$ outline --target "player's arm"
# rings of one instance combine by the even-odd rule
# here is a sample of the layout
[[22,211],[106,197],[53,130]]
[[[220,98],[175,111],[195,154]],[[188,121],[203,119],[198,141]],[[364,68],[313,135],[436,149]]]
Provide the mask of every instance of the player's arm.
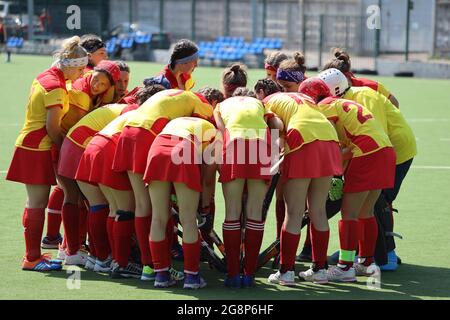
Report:
[[218,107],[216,107],[213,112],[214,120],[218,130],[223,133],[225,132],[225,125],[221,116],[220,111]]
[[63,138],[61,126],[62,110],[60,107],[56,106],[57,107],[48,108],[47,112],[46,125],[46,129],[47,133],[52,141],[59,147],[63,144],[62,143]]

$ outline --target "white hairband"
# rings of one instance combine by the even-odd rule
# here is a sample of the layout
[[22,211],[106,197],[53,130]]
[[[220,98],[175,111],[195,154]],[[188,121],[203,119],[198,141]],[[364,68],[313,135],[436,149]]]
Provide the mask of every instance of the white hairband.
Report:
[[86,57],[70,59],[67,58],[60,60],[61,65],[65,67],[79,67],[86,66],[88,63],[88,58],[86,55]]

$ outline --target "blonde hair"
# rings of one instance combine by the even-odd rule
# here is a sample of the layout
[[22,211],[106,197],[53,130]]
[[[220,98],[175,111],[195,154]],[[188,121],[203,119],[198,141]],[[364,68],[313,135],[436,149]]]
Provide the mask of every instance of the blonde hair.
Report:
[[80,45],[81,41],[80,36],[74,36],[67,39],[62,43],[62,48],[54,52],[53,56],[55,60],[54,65],[61,67],[60,62],[65,59],[71,59],[82,58],[88,56],[87,51]]

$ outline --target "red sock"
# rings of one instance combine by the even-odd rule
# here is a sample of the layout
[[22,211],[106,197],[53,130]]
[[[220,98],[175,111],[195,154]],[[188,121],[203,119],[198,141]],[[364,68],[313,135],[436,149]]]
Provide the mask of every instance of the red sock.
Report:
[[258,257],[260,250],[262,242],[264,230],[264,221],[259,221],[255,220],[247,219],[246,223],[244,244],[245,242],[244,274],[246,275],[253,276],[256,271]]
[[352,266],[354,262],[354,254],[356,251],[358,244],[359,235],[358,234],[358,222],[355,220],[339,220],[339,235],[340,241],[341,257],[342,255],[342,251],[351,252],[353,258],[344,258],[339,260],[339,264],[348,266]]
[[114,238],[115,256],[116,261],[120,267],[127,267],[128,261],[130,254],[132,242],[132,237],[134,229],[134,219],[130,220],[120,221],[114,221],[113,234]]
[[284,273],[291,270],[294,266],[295,262],[295,257],[298,246],[300,239],[300,234],[296,235],[288,232],[283,225],[281,232],[280,243],[280,252],[281,250],[280,259],[280,273]]
[[227,259],[227,273],[229,278],[239,275],[240,271],[240,259],[241,237],[241,229],[240,220],[236,220],[234,221],[225,221],[223,224],[223,239],[225,247],[225,251]]
[[277,199],[276,202],[276,225],[277,239],[279,239],[281,235],[281,230],[284,222],[285,216],[285,204],[284,199]]
[[166,237],[163,241],[155,242],[150,240],[150,247],[152,254],[154,269],[157,272],[167,271],[168,270],[170,266],[170,262],[169,243]]
[[92,207],[89,213],[89,217],[88,222],[90,231],[89,234],[89,243],[91,254],[100,260],[105,260],[110,255],[111,250],[108,237],[107,224],[108,217],[109,213],[109,208],[106,204],[105,206],[101,206]]
[[75,204],[65,203],[62,209],[62,216],[65,233],[67,244],[67,251],[69,255],[75,255],[80,248],[79,237],[79,212],[78,205]]
[[88,224],[88,211],[87,207],[83,205],[79,207],[79,221],[80,225],[79,230],[79,238],[80,246],[85,243],[87,238]]
[[303,246],[306,247],[310,247],[312,246],[311,237],[311,223],[310,221],[307,225],[307,231],[305,241]]
[[325,231],[319,231],[315,229],[314,225],[310,224],[311,231],[312,253],[312,260],[316,267],[316,268],[321,269],[325,268],[327,261],[327,252],[329,240],[329,236],[330,234],[329,230]]
[[360,232],[359,245],[359,257],[365,258],[364,265],[368,266],[369,265],[374,262],[374,254],[376,246],[376,242],[378,237],[378,225],[375,217],[371,217],[366,219],[359,219],[358,222]]
[[113,231],[114,229],[115,217],[108,216],[107,221],[107,232],[108,240],[112,255],[114,260],[116,259],[115,253],[114,236]]
[[47,232],[46,236],[51,239],[56,239],[60,232],[60,228],[62,220],[61,213],[62,208],[64,199],[64,193],[62,189],[56,186],[50,196],[47,208],[48,215],[47,216]]
[[40,247],[44,224],[45,218],[45,208],[25,208],[22,220],[24,231],[26,250],[25,256],[28,261],[35,261],[41,257],[41,252]]
[[197,241],[194,243],[185,243],[183,240],[184,263],[184,272],[187,273],[192,274],[196,274],[199,272],[200,254],[200,236],[199,234]]
[[141,255],[141,264],[146,265],[152,266],[152,258],[150,248],[149,240],[151,224],[151,216],[146,217],[135,217],[135,229]]

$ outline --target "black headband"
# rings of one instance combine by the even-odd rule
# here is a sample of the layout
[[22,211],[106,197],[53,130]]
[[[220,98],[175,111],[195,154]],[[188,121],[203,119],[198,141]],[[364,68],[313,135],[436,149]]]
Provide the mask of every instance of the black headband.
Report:
[[89,53],[93,53],[98,50],[107,46],[105,44],[103,41],[99,41],[91,44],[86,44],[83,46],[86,50]]

